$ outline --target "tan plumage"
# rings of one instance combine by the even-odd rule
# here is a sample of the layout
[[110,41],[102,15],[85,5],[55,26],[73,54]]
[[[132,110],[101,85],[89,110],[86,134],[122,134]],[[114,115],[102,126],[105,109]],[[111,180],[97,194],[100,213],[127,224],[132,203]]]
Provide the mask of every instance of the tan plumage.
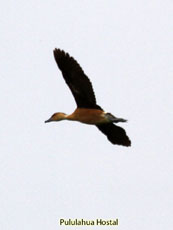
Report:
[[69,120],[78,121],[83,123],[92,125],[96,125],[99,130],[106,135],[108,139],[112,144],[116,144],[126,146],[130,146],[131,142],[126,134],[125,130],[122,128],[113,124],[114,123],[123,122],[127,121],[121,118],[117,118],[109,113],[105,113],[101,107],[96,104],[96,100],[92,86],[91,82],[85,74],[80,66],[74,58],[69,56],[69,54],[64,52],[65,51],[58,49],[54,49],[54,56],[57,64],[62,73],[62,74],[74,97],[77,105],[77,109],[71,114],[67,115],[64,113],[56,113],[51,116],[51,118],[44,122],[58,121],[63,120]]

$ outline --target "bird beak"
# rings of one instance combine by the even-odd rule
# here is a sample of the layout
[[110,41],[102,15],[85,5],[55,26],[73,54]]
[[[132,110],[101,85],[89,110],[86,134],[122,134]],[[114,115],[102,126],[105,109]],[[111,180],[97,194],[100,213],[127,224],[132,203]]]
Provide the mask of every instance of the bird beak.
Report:
[[51,122],[52,121],[51,118],[47,120],[46,119],[45,123]]

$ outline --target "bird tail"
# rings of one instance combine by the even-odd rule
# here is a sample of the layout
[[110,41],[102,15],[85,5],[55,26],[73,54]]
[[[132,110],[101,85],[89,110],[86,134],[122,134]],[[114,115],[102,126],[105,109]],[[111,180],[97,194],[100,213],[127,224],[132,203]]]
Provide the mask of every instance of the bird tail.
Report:
[[128,121],[122,118],[118,118],[114,116],[110,113],[106,113],[105,115],[108,120],[114,123],[122,122],[126,122]]

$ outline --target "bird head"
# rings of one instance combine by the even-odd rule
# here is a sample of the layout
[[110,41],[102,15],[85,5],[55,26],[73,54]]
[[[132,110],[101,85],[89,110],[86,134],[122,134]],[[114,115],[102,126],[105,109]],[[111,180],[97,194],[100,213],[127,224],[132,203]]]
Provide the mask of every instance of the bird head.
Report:
[[54,113],[49,119],[45,121],[45,123],[55,121],[60,121],[66,119],[67,115],[65,113],[57,112],[59,113]]

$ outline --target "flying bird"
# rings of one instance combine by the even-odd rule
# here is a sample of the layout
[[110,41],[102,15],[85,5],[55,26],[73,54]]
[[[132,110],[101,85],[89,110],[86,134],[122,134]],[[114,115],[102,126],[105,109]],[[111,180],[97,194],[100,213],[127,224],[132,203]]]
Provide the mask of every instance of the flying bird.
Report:
[[54,51],[54,57],[57,64],[62,73],[64,79],[66,83],[70,89],[73,95],[77,105],[76,110],[72,114],[68,115],[62,112],[54,113],[49,119],[44,122],[48,122],[66,120],[78,121],[87,124],[91,125],[95,125],[102,133],[106,135],[109,141],[113,144],[121,145],[126,146],[130,146],[131,142],[126,133],[124,129],[112,123],[124,122],[128,121],[122,118],[118,118],[114,116],[110,113],[105,112],[98,104],[97,106],[95,95],[92,86],[91,82],[75,59],[68,54],[63,51],[64,50],[56,49]]

